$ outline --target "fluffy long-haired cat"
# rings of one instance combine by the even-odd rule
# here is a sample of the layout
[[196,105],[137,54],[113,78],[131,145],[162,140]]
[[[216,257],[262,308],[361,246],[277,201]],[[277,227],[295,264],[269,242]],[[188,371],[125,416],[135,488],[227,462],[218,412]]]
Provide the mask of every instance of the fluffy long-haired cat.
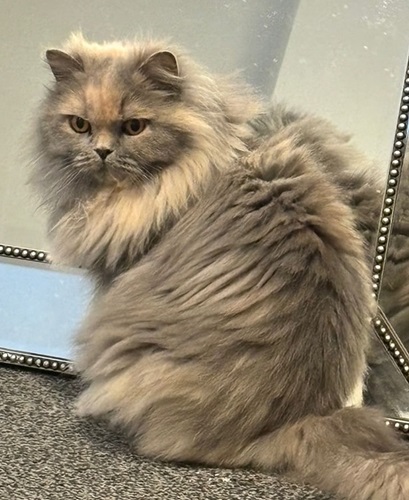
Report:
[[290,112],[279,106],[266,111],[247,87],[207,74],[181,51],[161,42],[93,44],[75,35],[62,50],[50,50],[45,54],[55,79],[42,105],[38,125],[38,156],[32,177],[48,210],[55,262],[86,267],[95,278],[98,292],[78,337],[78,366],[88,387],[78,401],[79,414],[105,418],[126,431],[137,453],[164,460],[195,462],[226,467],[256,467],[267,471],[276,470],[350,499],[409,499],[409,455],[407,447],[384,424],[378,411],[360,407],[371,316],[374,311],[363,233],[373,223],[356,215],[376,195],[377,185],[344,136],[319,119]]

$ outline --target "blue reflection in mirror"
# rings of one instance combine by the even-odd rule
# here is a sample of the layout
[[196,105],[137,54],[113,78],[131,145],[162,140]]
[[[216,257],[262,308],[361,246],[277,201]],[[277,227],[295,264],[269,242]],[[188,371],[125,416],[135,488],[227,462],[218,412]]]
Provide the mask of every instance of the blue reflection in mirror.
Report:
[[16,350],[69,359],[73,359],[73,349],[72,340],[90,302],[92,288],[90,282],[80,271],[55,269],[50,265],[4,258],[0,258],[0,347],[6,347],[11,350]]

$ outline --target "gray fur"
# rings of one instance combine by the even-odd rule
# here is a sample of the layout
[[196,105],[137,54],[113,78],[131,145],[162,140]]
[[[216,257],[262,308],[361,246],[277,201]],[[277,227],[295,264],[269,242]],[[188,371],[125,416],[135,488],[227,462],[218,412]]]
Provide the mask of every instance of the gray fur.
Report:
[[[266,470],[276,469],[350,499],[402,500],[409,496],[408,452],[375,410],[345,407],[360,402],[374,301],[371,296],[367,250],[358,229],[365,233],[366,206],[379,187],[361,156],[350,147],[347,138],[319,119],[290,112],[279,106],[263,114],[260,105],[247,90],[206,74],[175,48],[158,44],[96,46],[76,37],[65,49],[85,70],[74,70],[71,80],[58,81],[46,97],[39,126],[39,156],[33,176],[50,215],[50,233],[55,243],[56,259],[64,263],[85,265],[103,285],[78,336],[78,365],[88,386],[78,402],[78,411],[85,416],[102,417],[125,430],[137,452],[154,458],[235,467],[255,466]],[[117,136],[116,147],[122,152],[114,163],[105,166],[92,155],[95,137],[91,136],[82,142],[63,125],[59,109],[74,94],[80,99],[90,82],[99,89],[116,82],[125,100],[129,94],[152,121],[151,133],[126,147]],[[165,67],[144,69],[144,61],[160,50],[176,54],[176,67],[167,56]],[[107,123],[99,123],[96,109],[96,132],[106,131]],[[88,160],[77,160],[80,151]],[[157,158],[166,159],[157,169]],[[121,160],[133,170],[122,169]]]

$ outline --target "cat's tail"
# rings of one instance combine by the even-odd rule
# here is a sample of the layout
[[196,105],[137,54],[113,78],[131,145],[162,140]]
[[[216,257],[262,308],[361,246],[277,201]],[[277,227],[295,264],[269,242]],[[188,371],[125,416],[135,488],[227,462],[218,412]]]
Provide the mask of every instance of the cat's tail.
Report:
[[243,452],[242,459],[251,465],[268,470],[281,470],[288,473],[295,480],[301,480],[338,495],[342,498],[354,500],[409,500],[409,447],[397,435],[393,430],[387,427],[378,411],[367,408],[344,408],[328,416],[310,416],[276,431],[265,434],[256,440]]

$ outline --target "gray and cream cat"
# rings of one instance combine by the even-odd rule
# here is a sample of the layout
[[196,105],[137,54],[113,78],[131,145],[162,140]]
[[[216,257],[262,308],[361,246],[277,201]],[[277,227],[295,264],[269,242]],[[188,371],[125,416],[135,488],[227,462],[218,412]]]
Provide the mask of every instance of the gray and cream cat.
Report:
[[360,407],[374,302],[371,295],[370,274],[363,235],[374,225],[369,212],[378,208],[379,185],[359,154],[352,149],[347,138],[317,118],[295,113],[278,106],[267,111],[246,86],[211,76],[179,50],[161,42],[93,44],[75,35],[62,50],[49,50],[46,55],[55,79],[42,104],[37,129],[38,157],[31,177],[48,211],[55,261],[87,268],[96,281],[97,294],[78,336],[78,365],[88,386],[78,401],[78,412],[85,416],[102,417],[124,429],[137,453],[164,460],[195,462],[226,467],[253,467],[280,472],[350,499],[409,499],[409,449],[384,424],[379,412]]

